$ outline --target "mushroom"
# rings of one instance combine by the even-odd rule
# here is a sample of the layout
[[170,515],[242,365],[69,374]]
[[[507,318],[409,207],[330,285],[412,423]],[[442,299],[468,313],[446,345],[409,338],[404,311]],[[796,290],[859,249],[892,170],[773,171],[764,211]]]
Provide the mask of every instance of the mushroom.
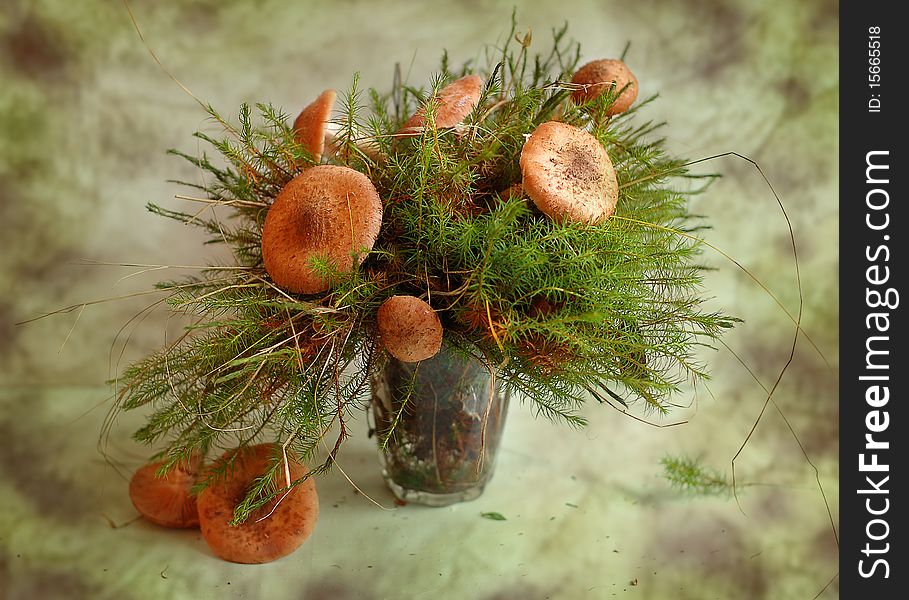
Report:
[[[434,124],[437,129],[454,127],[462,122],[478,104],[484,84],[482,78],[476,75],[468,75],[449,84],[440,90],[434,100],[435,104],[433,115]],[[404,124],[398,132],[399,136],[410,136],[418,134],[422,131],[426,120],[425,114],[426,110],[424,106],[414,113]]]
[[347,167],[328,165],[318,165],[304,171],[288,182],[278,195],[267,213],[262,233],[262,253],[265,269],[276,285],[292,293],[309,294],[322,292],[330,288],[330,282],[312,267],[312,259],[318,257],[325,259],[340,273],[349,273],[365,259],[365,253],[372,249],[381,228],[382,205],[377,191],[366,175]]
[[551,301],[544,295],[538,295],[532,299],[531,304],[527,312],[528,317],[534,318],[545,319],[565,306],[565,302],[561,301]]
[[572,221],[596,224],[604,221],[614,213],[618,197],[618,185],[614,168],[606,151],[597,139],[585,130],[560,122],[550,121],[540,125],[529,137],[523,147],[520,159],[523,191],[543,213],[558,221]]
[[500,197],[506,200],[516,199],[520,199],[524,197],[524,191],[521,183],[515,183],[510,186],[500,193]]
[[129,484],[129,496],[137,511],[147,520],[160,526],[172,528],[190,528],[199,526],[199,518],[196,499],[190,491],[196,481],[201,458],[194,458],[187,462],[176,465],[160,478],[157,474],[164,462],[157,462],[145,465],[135,472]]
[[590,100],[609,90],[615,93],[622,91],[606,111],[606,115],[611,116],[625,112],[636,99],[638,91],[638,80],[623,61],[614,59],[600,59],[585,64],[573,75],[571,82],[581,87],[572,92],[572,99],[579,104]]
[[242,501],[257,478],[263,475],[281,454],[281,446],[274,444],[261,444],[230,450],[221,457],[214,468],[229,460],[233,463],[226,476],[217,480],[203,490],[198,497],[199,519],[202,536],[214,554],[227,561],[246,564],[270,562],[293,552],[309,537],[315,526],[319,511],[318,497],[313,479],[309,479],[287,490],[286,472],[293,481],[305,476],[305,468],[294,458],[288,455],[285,469],[278,470],[279,480],[275,482],[279,492],[276,498],[254,511],[241,525],[230,525],[236,507]]
[[382,346],[395,358],[403,362],[416,362],[430,358],[438,353],[442,344],[443,331],[439,317],[429,304],[413,296],[393,296],[384,302],[377,311],[377,323]]
[[332,108],[336,98],[336,92],[330,88],[320,94],[313,102],[305,107],[294,121],[293,128],[295,140],[312,154],[314,161],[318,163],[325,148],[326,140],[330,135],[328,128]]

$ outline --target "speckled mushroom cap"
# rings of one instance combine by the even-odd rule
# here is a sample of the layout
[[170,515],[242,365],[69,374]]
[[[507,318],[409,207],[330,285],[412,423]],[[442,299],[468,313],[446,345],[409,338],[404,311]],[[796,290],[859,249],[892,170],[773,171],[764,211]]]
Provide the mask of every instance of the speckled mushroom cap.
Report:
[[601,59],[587,63],[578,69],[572,78],[572,83],[584,86],[572,92],[572,97],[576,103],[584,102],[592,99],[607,91],[614,85],[615,91],[624,90],[605,113],[609,115],[615,115],[626,111],[636,99],[638,92],[638,80],[623,61],[614,59]]
[[555,220],[584,222],[594,224],[602,222],[614,213],[618,196],[618,186],[614,168],[606,151],[596,138],[582,129],[561,122],[552,121],[540,124],[524,144],[520,160],[523,190],[541,211]]
[[299,174],[282,189],[267,214],[262,234],[262,252],[265,269],[276,285],[292,293],[311,294],[326,291],[331,284],[312,268],[311,258],[324,257],[340,272],[351,272],[365,257],[365,253],[372,249],[381,228],[382,205],[377,191],[366,175],[347,167],[328,165],[318,165]]
[[325,145],[328,121],[331,115],[331,111],[336,98],[336,92],[330,88],[320,94],[313,102],[305,107],[294,121],[293,129],[296,141],[310,152],[316,162],[320,161]]
[[[437,104],[433,115],[436,129],[453,127],[461,123],[478,104],[482,91],[484,83],[482,78],[476,75],[468,75],[457,80],[442,88],[438,93],[436,100]],[[422,130],[425,124],[425,108],[421,108],[407,120],[397,134],[402,135],[416,135]]]
[[[247,520],[238,526],[230,526],[235,508],[245,497],[254,480],[266,472],[276,458],[282,456],[278,444],[261,444],[228,451],[219,461],[225,461],[240,452],[227,475],[205,488],[198,496],[199,519],[202,535],[214,554],[227,561],[246,564],[270,562],[293,552],[311,535],[318,517],[319,505],[314,480],[310,478],[287,492],[279,494],[276,499],[253,512]],[[288,454],[289,469],[291,480],[297,480],[305,474],[305,468]],[[287,487],[283,467],[277,485],[281,489]]]
[[392,296],[381,305],[377,313],[377,323],[382,346],[395,358],[404,362],[416,362],[430,358],[438,353],[442,344],[443,331],[439,317],[429,304],[413,296]]
[[129,487],[129,496],[135,508],[147,520],[160,526],[172,528],[189,528],[199,526],[199,521],[196,497],[190,492],[196,481],[201,458],[194,458],[192,461],[175,466],[163,477],[157,477],[157,471],[164,463],[158,462],[145,465],[136,471],[131,479]]

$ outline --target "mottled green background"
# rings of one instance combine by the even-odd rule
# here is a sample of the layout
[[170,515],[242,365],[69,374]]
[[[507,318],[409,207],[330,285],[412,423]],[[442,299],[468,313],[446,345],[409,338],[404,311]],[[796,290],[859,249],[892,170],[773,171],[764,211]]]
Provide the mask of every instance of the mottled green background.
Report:
[[[737,463],[741,500],[681,498],[659,476],[658,460],[667,452],[690,454],[725,472],[761,408],[765,394],[729,351],[711,354],[714,381],[679,400],[693,405],[675,414],[691,423],[666,430],[646,426],[601,406],[589,406],[590,428],[576,432],[533,419],[528,406],[513,406],[496,477],[481,500],[447,509],[395,508],[379,477],[375,450],[361,419],[339,463],[360,488],[388,509],[379,509],[356,493],[338,469],[319,482],[323,513],[314,536],[295,555],[267,566],[237,566],[212,557],[197,532],[166,532],[140,521],[115,529],[134,518],[123,477],[95,450],[110,391],[103,383],[123,363],[157,347],[181,325],[159,310],[128,324],[126,350],[112,343],[119,329],[148,304],[148,297],[132,297],[20,326],[13,323],[74,303],[135,293],[173,273],[157,271],[121,279],[141,269],[88,265],[84,261],[198,265],[218,257],[194,232],[144,212],[146,200],[178,205],[170,179],[192,180],[200,175],[163,152],[171,146],[198,153],[191,131],[211,128],[199,107],[158,69],[133,30],[119,1],[0,0],[0,359],[0,598],[473,598],[507,600],[544,598],[749,599],[813,598],[837,571],[837,547],[814,475],[781,418],[771,407]],[[602,2],[522,1],[518,18],[542,47],[551,27],[567,20],[587,59],[616,55],[632,40],[628,61],[640,79],[642,95],[662,94],[641,116],[670,122],[665,131],[672,150],[696,158],[734,150],[758,160],[786,203],[800,247],[805,328],[835,368],[837,356],[837,2],[760,2],[711,0]],[[511,2],[247,2],[134,0],[132,6],[148,40],[163,62],[196,94],[231,114],[242,101],[272,101],[293,113],[325,87],[345,88],[356,70],[367,85],[386,87],[396,60],[410,70],[413,81],[426,81],[444,46],[459,63],[504,34]],[[795,314],[798,297],[785,220],[759,175],[745,162],[728,157],[702,166],[727,177],[694,207],[714,219],[708,240],[743,262]],[[837,375],[803,339],[776,398],[818,467],[834,517],[837,513]],[[709,283],[714,303],[748,320],[726,340],[765,385],[772,383],[786,359],[794,326],[763,290],[715,253]],[[107,449],[130,470],[149,454],[128,439],[142,415],[129,415],[114,430]],[[483,511],[499,511],[508,521],[480,519]],[[837,597],[835,582],[820,597]]]

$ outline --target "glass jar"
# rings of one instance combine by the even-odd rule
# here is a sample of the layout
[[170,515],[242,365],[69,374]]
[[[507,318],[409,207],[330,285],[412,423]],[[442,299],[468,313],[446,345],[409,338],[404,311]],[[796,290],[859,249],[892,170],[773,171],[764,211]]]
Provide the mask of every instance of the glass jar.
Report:
[[390,357],[372,381],[372,404],[385,481],[399,500],[433,506],[443,506],[478,498],[492,474],[510,397],[486,363],[453,350],[444,345],[435,357],[416,363],[405,363]]

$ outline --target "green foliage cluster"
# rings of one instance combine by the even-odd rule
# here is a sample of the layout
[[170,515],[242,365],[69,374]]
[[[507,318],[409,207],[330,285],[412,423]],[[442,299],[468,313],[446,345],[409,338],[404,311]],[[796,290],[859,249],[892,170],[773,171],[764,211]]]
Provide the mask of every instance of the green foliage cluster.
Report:
[[[170,466],[192,454],[267,440],[278,441],[308,461],[324,448],[330,455],[314,473],[327,469],[347,434],[346,422],[368,395],[370,376],[385,358],[376,343],[375,310],[395,293],[424,297],[442,318],[447,344],[486,362],[502,382],[548,417],[583,426],[579,408],[589,398],[626,405],[638,400],[663,413],[681,383],[707,376],[696,356],[699,346],[709,346],[736,319],[702,310],[699,232],[705,223],[687,211],[688,196],[702,191],[711,180],[687,174],[684,160],[668,155],[656,132],[661,123],[636,122],[636,109],[615,118],[604,115],[617,94],[607,93],[579,106],[570,101],[571,79],[581,48],[556,29],[550,51],[532,55],[530,35],[518,36],[513,26],[503,46],[487,50],[485,62],[450,71],[447,55],[428,89],[413,87],[396,72],[390,93],[361,89],[356,76],[336,115],[338,149],[322,160],[360,170],[373,181],[385,206],[381,235],[360,269],[348,274],[333,273],[330,263],[316,265],[336,283],[329,292],[308,296],[291,295],[273,285],[262,265],[260,243],[265,214],[281,187],[314,159],[294,139],[288,117],[270,105],[258,104],[259,122],[254,124],[250,106],[243,106],[235,125],[210,108],[210,116],[226,130],[223,139],[196,133],[222,157],[217,161],[173,151],[206,173],[206,184],[190,184],[213,211],[180,212],[149,204],[151,212],[204,228],[213,243],[224,244],[233,252],[234,264],[214,266],[189,279],[160,283],[172,309],[195,318],[180,340],[126,369],[120,377],[117,410],[150,406],[150,418],[135,438],[149,444],[167,443],[161,454]],[[616,168],[620,192],[616,214],[601,225],[553,222],[509,187],[521,181],[519,158],[526,136],[546,120],[559,120],[586,129],[605,146]],[[432,123],[435,93],[446,83],[465,73],[478,73],[486,82],[479,105],[460,127],[440,131],[428,125],[421,135],[405,138],[394,135],[406,119],[421,106]],[[270,499],[268,472],[236,513],[237,522]],[[338,431],[333,443],[325,440],[329,431]]]

